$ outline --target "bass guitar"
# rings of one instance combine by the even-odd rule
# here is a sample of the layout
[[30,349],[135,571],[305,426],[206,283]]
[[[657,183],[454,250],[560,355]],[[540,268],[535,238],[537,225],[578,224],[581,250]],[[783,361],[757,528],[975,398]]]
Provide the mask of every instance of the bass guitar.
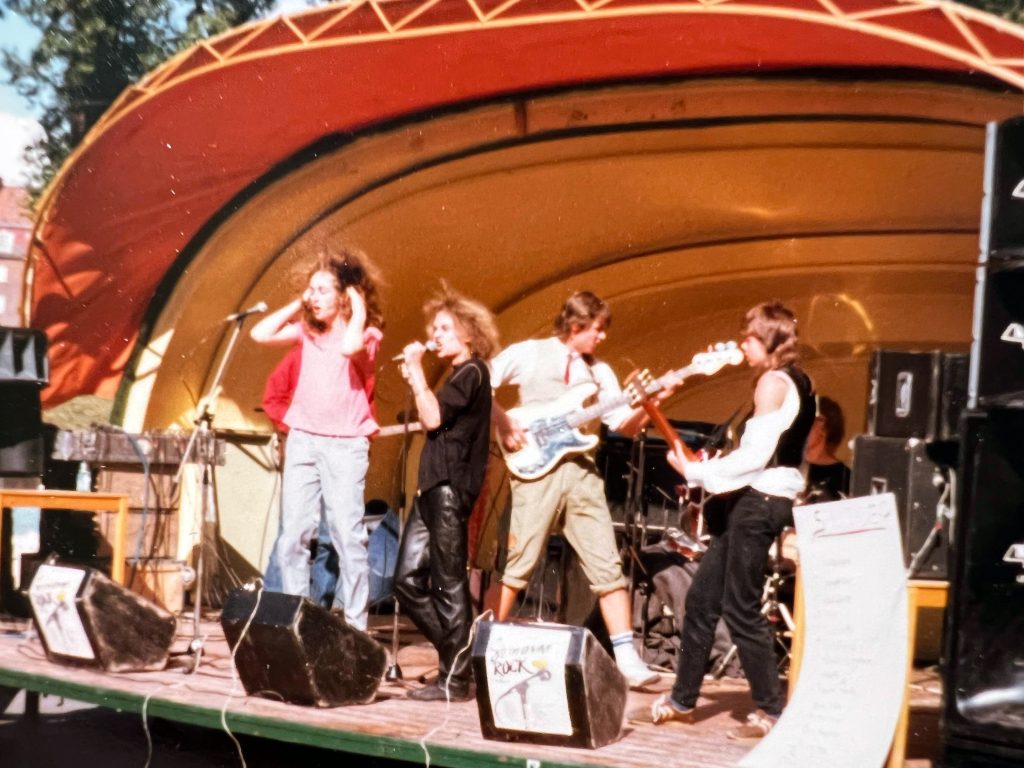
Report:
[[[626,391],[615,397],[601,399],[587,408],[583,404],[597,393],[597,385],[590,382],[573,387],[553,402],[537,405],[527,405],[511,409],[508,413],[526,432],[526,444],[512,453],[501,446],[506,464],[513,475],[522,480],[535,480],[548,473],[565,457],[584,453],[594,448],[599,440],[598,436],[581,432],[581,427],[614,409],[631,403],[635,395]],[[691,375],[711,375],[726,366],[740,364],[744,356],[733,341],[716,345],[711,351],[696,354],[688,366],[671,371],[656,379],[649,380],[644,386],[648,396],[678,385]]]
[[[631,405],[644,409],[656,431],[665,439],[671,452],[690,461],[700,461],[699,457],[686,445],[661,411],[658,405],[648,393],[651,377],[649,371],[643,370],[628,379],[625,391],[632,396]],[[690,535],[687,531],[673,527],[665,529],[665,538],[672,549],[693,561],[698,561],[707,550],[707,546],[697,538]]]

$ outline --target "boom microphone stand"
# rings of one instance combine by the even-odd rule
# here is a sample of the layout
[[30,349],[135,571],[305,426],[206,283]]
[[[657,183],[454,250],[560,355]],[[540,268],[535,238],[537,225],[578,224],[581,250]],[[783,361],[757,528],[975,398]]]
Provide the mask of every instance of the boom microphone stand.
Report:
[[251,310],[230,316],[226,319],[234,323],[229,340],[207,392],[200,398],[197,415],[193,421],[194,428],[182,455],[174,483],[176,489],[180,486],[186,465],[193,461],[201,465],[199,546],[196,557],[196,573],[193,603],[193,635],[188,651],[193,657],[192,664],[185,673],[194,673],[200,666],[205,638],[201,637],[200,628],[205,572],[205,548],[212,535],[216,543],[217,511],[213,485],[213,470],[216,460],[216,439],[212,424],[215,416],[216,404],[221,392],[221,382],[236,348],[243,324]]

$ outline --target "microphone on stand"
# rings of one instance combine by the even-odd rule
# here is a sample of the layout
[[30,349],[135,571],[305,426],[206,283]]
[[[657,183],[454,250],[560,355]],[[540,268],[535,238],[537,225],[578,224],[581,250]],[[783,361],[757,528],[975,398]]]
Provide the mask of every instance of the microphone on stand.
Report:
[[[425,351],[432,352],[436,351],[438,345],[433,341],[428,341],[424,342]],[[404,360],[404,353],[392,356],[392,361],[396,362],[400,362]]]
[[260,314],[266,312],[268,309],[268,304],[262,301],[242,311],[228,315],[224,320],[226,322],[236,321],[247,317],[253,314]]

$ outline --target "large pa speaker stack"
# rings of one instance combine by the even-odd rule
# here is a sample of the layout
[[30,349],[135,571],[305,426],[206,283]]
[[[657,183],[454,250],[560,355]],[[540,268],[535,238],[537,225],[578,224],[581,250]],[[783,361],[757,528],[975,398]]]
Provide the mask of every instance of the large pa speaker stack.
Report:
[[42,476],[44,459],[40,398],[40,389],[49,382],[46,337],[42,332],[23,328],[0,327],[0,477]]
[[960,487],[945,641],[943,735],[948,747],[1024,763],[1024,525],[1024,117],[988,126],[980,260],[975,298],[972,358],[968,391],[969,408],[962,422]]

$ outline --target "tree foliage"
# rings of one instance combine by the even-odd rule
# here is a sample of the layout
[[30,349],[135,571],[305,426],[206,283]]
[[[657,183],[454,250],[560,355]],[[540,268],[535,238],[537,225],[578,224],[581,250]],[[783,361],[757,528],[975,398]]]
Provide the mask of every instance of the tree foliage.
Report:
[[196,41],[258,17],[270,10],[275,0],[44,0],[0,0],[0,12],[18,15],[38,30],[41,36],[36,47],[23,57],[10,49],[0,52],[9,83],[33,105],[41,109],[40,122],[46,135],[27,154],[34,174],[30,185],[36,195],[50,181],[70,153],[123,90],[173,54]]

